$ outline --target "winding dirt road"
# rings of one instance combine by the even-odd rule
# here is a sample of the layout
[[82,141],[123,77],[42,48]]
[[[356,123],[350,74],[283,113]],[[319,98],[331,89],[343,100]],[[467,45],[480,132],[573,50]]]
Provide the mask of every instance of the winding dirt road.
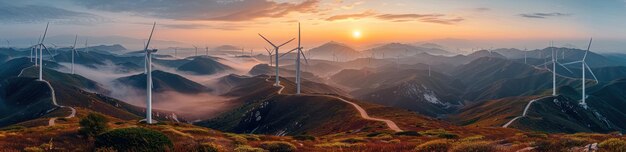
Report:
[[532,103],[533,103],[537,101],[548,97],[543,97],[541,98],[535,99],[530,101],[526,106],[524,110],[522,115],[520,116],[518,116],[512,119],[501,127],[505,128],[509,128],[507,127],[514,122],[516,120],[520,118],[525,117],[527,116],[527,112],[529,109]]
[[[56,100],[55,90],[54,89],[48,81],[44,80],[42,82],[46,83],[49,88],[51,91],[51,98],[54,105],[61,108],[70,108],[71,110],[71,114],[65,117],[62,117],[67,119],[75,117],[76,114],[76,110],[72,107],[64,106],[59,105]],[[50,118],[48,122],[48,126],[53,126],[55,125],[55,121],[59,118],[62,118],[60,117],[52,117],[54,118]],[[23,76],[22,75],[25,69],[32,67],[35,67],[33,66],[28,66],[30,67],[23,68],[20,72],[17,77]]]
[[[342,101],[351,105],[357,110],[362,118],[368,120],[383,122],[392,130],[398,132],[403,131],[398,127],[396,123],[392,121],[387,119],[375,118],[369,116],[365,109],[364,109],[359,105],[339,97],[331,95],[308,94],[307,94],[306,95],[316,96],[320,96],[332,98]],[[280,87],[280,89],[276,92],[279,94],[281,94],[285,87],[279,83],[278,87]],[[268,79],[272,78],[269,75],[267,79],[264,79],[268,82],[272,82]]]

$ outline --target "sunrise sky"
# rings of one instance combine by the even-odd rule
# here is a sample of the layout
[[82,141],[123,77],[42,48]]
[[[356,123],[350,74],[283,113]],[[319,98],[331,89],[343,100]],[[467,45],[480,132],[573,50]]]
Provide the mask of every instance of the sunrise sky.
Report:
[[[252,48],[261,48],[268,45],[256,34],[261,33],[277,43],[297,36],[297,21],[302,23],[303,45],[313,47],[329,41],[338,41],[360,48],[364,48],[377,44],[392,42],[412,43],[423,42],[435,42],[446,43],[460,49],[499,47],[524,47],[535,48],[546,47],[549,41],[555,41],[555,44],[582,47],[589,36],[597,39],[596,50],[611,52],[626,51],[626,2],[622,0],[604,0],[600,1],[578,0],[497,0],[386,0],[382,1],[364,0],[184,0],[107,0],[30,0],[18,1],[0,0],[0,41],[11,40],[16,45],[26,45],[40,36],[47,22],[51,22],[50,31],[51,41],[61,45],[71,43],[74,34],[94,39],[93,43],[112,43],[114,38],[125,37],[144,40],[148,35],[152,22],[158,22],[154,38],[164,42],[154,44],[160,47],[200,45],[212,47],[225,44],[229,44]],[[133,44],[123,44],[131,48],[143,45],[134,41]]]

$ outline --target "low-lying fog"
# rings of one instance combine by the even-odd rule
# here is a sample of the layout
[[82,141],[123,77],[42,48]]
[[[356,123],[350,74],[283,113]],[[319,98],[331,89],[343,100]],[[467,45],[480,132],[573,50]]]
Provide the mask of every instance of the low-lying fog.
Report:
[[[220,96],[220,94],[227,92],[226,88],[219,88],[217,83],[221,77],[231,74],[248,75],[248,71],[254,66],[262,62],[254,58],[242,57],[235,57],[235,55],[211,55],[220,58],[219,62],[235,69],[211,75],[195,75],[184,72],[178,71],[174,68],[168,67],[153,63],[153,70],[159,70],[180,75],[181,76],[215,90],[209,93],[189,94],[185,94],[171,91],[165,92],[153,92],[153,108],[175,112],[179,115],[187,118],[191,120],[212,118],[236,105],[233,103],[229,102],[231,98]],[[116,72],[117,66],[109,61],[105,61],[106,65],[102,66],[97,66],[97,70],[80,65],[75,64],[75,73],[87,78],[95,81],[103,85],[103,87],[111,91],[110,96],[136,106],[145,107],[146,97],[146,92],[142,89],[138,89],[128,85],[116,83],[115,80],[122,77],[126,77],[143,73],[143,70],[124,73]],[[58,69],[59,71],[69,73],[70,69],[65,69],[71,67],[71,63],[59,63],[67,68]],[[162,58],[173,60],[173,58]]]

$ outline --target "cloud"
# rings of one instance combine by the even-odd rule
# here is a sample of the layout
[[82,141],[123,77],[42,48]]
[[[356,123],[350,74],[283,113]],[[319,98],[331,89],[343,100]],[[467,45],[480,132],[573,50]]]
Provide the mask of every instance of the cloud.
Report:
[[377,13],[371,10],[369,10],[362,13],[350,14],[337,15],[333,16],[332,16],[326,19],[328,21],[342,20],[349,19],[358,19],[372,16],[377,14]]
[[489,8],[483,7],[480,7],[472,9],[477,12],[484,12],[492,10]]
[[91,9],[114,12],[125,12],[140,16],[147,16],[161,18],[180,20],[199,20],[222,21],[245,21],[260,18],[275,18],[282,17],[290,13],[296,12],[303,13],[314,13],[318,11],[319,0],[306,0],[300,3],[277,2],[266,0],[186,0],[182,1],[178,0],[161,0],[157,2],[144,0],[135,0],[131,1],[125,0],[110,0],[106,1],[98,0],[73,0],[79,5]]
[[326,19],[328,21],[332,21],[350,19],[357,19],[369,17],[373,17],[377,19],[395,22],[403,22],[418,21],[431,23],[444,24],[449,25],[458,23],[465,20],[460,17],[449,17],[443,14],[380,14],[375,12],[371,10],[369,10],[362,13],[350,14],[338,15],[332,16]]
[[37,5],[13,5],[6,3],[0,2],[0,23],[28,23],[53,22],[61,23],[84,24],[90,24],[95,22],[104,21],[105,19],[99,16],[87,13],[81,12],[72,11],[64,9],[54,7]]
[[350,10],[357,6],[361,5],[365,3],[364,1],[359,1],[343,6],[340,7],[345,10]]
[[544,19],[550,17],[564,17],[571,16],[571,14],[563,13],[553,12],[555,13],[530,13],[520,14],[518,15],[522,17],[529,18]]

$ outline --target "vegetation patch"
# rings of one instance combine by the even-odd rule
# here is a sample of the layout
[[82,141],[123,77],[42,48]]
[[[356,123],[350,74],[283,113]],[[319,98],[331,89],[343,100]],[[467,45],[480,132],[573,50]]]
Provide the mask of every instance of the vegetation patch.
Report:
[[293,152],[297,150],[296,146],[288,142],[280,141],[271,141],[267,142],[264,142],[260,144],[260,147],[271,152]]
[[108,119],[104,116],[100,114],[95,113],[91,113],[86,116],[86,117],[81,119],[79,123],[81,127],[80,126],[79,133],[80,133],[87,136],[92,137],[102,133],[108,130],[109,128],[108,123]]
[[604,151],[619,152],[626,152],[626,141],[616,138],[612,138],[601,142],[598,146],[599,148]]
[[328,143],[316,144],[315,147],[326,148],[346,148],[359,146],[363,146],[365,144],[358,143],[354,144],[338,142],[330,142],[332,143]]
[[439,140],[435,140],[429,141],[425,143],[418,145],[414,150],[418,152],[447,152],[450,148],[452,146],[451,142],[452,142],[451,140],[441,139]]
[[201,144],[200,144],[197,150],[199,152],[221,152],[226,151],[223,147],[217,144],[211,143],[203,143]]
[[403,131],[395,133],[395,135],[402,136],[421,136],[421,134],[416,131]]
[[110,147],[116,150],[121,151],[165,151],[173,149],[173,144],[171,140],[166,136],[162,133],[153,130],[142,128],[134,127],[136,128],[125,128],[112,130],[96,136],[95,145],[96,148],[103,148]]
[[491,143],[486,141],[477,141],[473,142],[458,142],[454,144],[450,150],[450,151],[455,152],[492,152],[496,151],[496,150],[495,146]]
[[248,145],[241,145],[237,147],[233,150],[236,152],[267,152],[267,150],[260,148],[253,147]]
[[294,138],[292,139],[303,141],[304,141],[308,140],[313,141],[317,139],[313,136],[307,135],[297,135],[292,137]]

